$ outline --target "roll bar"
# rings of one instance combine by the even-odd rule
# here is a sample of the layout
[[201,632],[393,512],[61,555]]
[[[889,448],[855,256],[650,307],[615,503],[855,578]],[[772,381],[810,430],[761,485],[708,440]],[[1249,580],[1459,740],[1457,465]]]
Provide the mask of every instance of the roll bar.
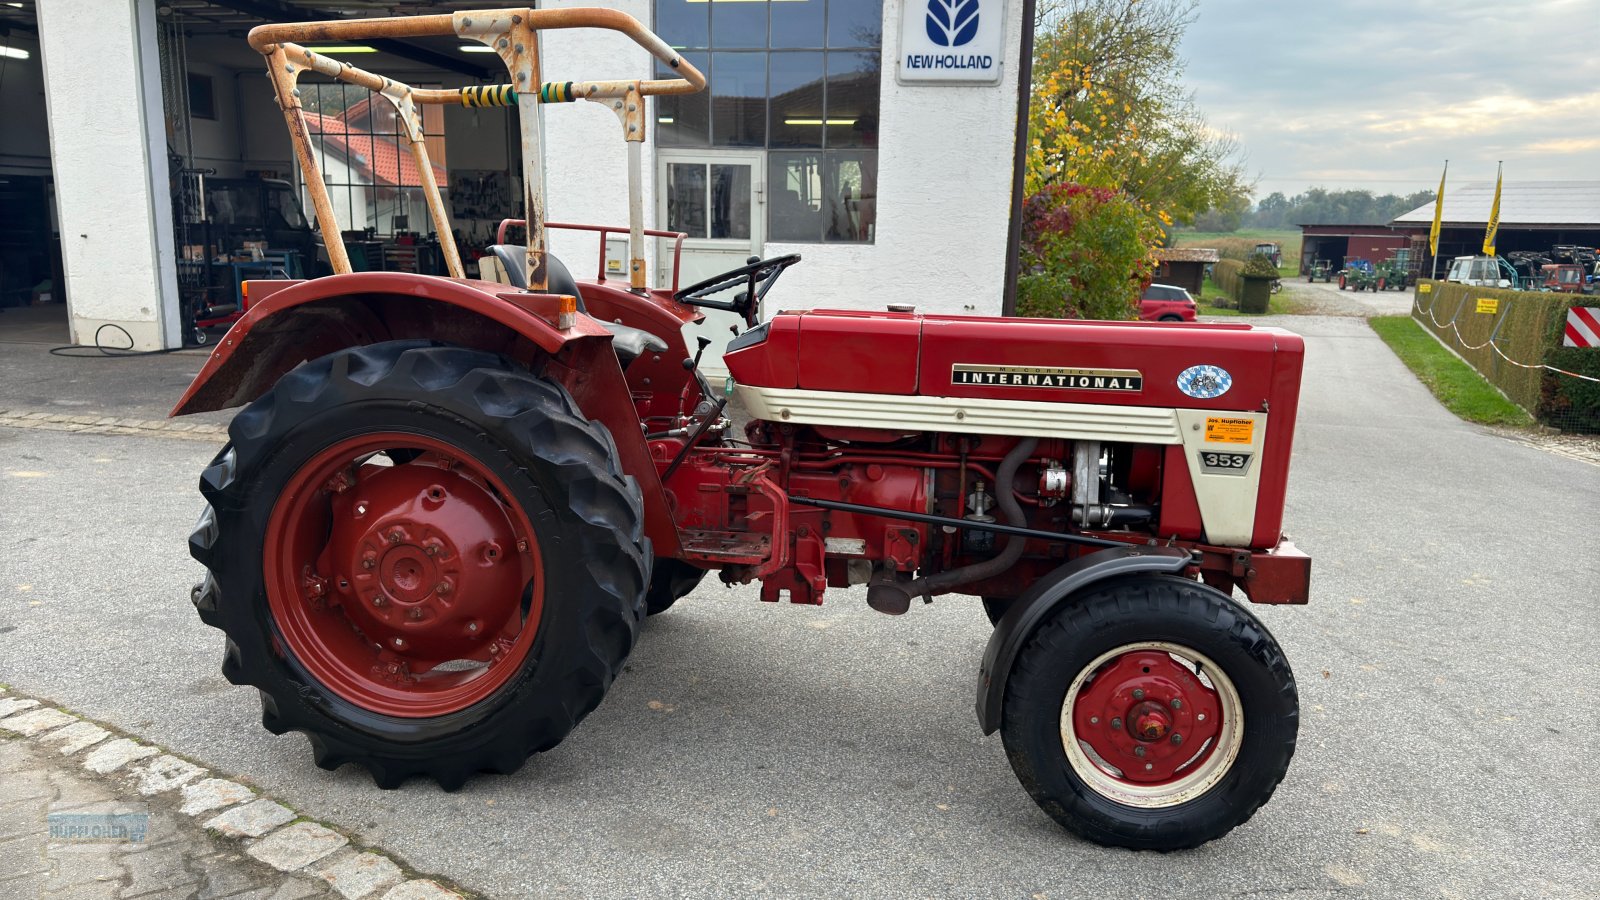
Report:
[[[514,8],[466,11],[446,14],[261,25],[249,32],[249,45],[267,57],[268,70],[335,273],[349,273],[351,268],[326,185],[317,166],[299,97],[298,80],[308,70],[374,91],[394,105],[419,172],[425,197],[451,276],[463,277],[461,262],[426,149],[418,105],[517,106],[519,113],[526,209],[528,291],[543,292],[547,286],[542,104],[582,99],[606,103],[621,120],[629,150],[630,278],[634,290],[644,290],[642,175],[640,147],[645,137],[644,97],[698,92],[706,86],[702,72],[631,16],[615,10],[594,8],[548,9]],[[510,84],[422,90],[315,52],[296,42],[341,41],[449,35],[478,40],[500,56],[512,78]],[[537,31],[569,28],[599,28],[623,33],[682,77],[672,79],[541,82]]]

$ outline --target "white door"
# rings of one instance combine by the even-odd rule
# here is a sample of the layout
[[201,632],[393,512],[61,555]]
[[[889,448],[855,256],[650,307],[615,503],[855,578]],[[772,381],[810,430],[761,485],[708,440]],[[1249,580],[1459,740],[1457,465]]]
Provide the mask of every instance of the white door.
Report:
[[[684,241],[679,284],[681,288],[745,264],[749,257],[761,255],[765,220],[763,196],[764,155],[758,152],[718,151],[657,150],[657,220],[665,230],[685,232],[688,236]],[[744,321],[734,314],[707,309],[704,323],[684,329],[691,352],[697,348],[696,337],[703,336],[712,341],[701,362],[709,377],[720,377],[727,374],[721,360],[722,349],[734,335],[732,328],[744,331]],[[657,285],[670,286],[672,271],[672,240],[657,239]],[[716,299],[732,299],[733,290]]]

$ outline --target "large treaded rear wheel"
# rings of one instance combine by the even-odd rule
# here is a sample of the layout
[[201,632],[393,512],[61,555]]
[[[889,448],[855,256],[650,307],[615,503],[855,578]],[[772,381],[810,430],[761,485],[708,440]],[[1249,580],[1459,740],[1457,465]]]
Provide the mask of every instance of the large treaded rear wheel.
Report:
[[200,478],[207,504],[189,544],[209,573],[193,598],[202,620],[227,634],[223,672],[232,683],[258,688],[267,730],[305,732],[322,769],[353,762],[367,767],[380,787],[394,788],[413,775],[431,776],[450,791],[481,770],[510,773],[532,753],[553,747],[600,701],[636,642],[651,565],[638,485],[618,469],[615,447],[602,425],[585,420],[566,390],[494,354],[415,342],[395,342],[341,351],[297,367],[233,420],[228,444]]

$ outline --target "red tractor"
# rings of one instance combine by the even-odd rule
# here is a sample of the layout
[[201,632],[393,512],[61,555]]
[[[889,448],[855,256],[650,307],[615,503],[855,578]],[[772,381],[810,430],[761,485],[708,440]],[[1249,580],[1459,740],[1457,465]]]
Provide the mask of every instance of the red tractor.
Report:
[[[1000,735],[1017,775],[1045,812],[1071,831],[1102,844],[1161,850],[1197,846],[1247,820],[1280,783],[1297,742],[1297,687],[1283,652],[1245,603],[1306,603],[1311,562],[1280,533],[1304,351],[1300,338],[1274,328],[933,316],[905,309],[760,312],[776,280],[799,256],[762,259],[687,288],[647,287],[638,168],[647,96],[700,90],[704,76],[635,20],[609,9],[518,9],[257,27],[249,42],[266,57],[336,274],[311,280],[251,282],[249,312],[228,332],[173,412],[178,415],[245,405],[199,485],[207,503],[190,545],[209,573],[192,595],[202,619],[226,633],[225,676],[259,690],[267,730],[307,734],[318,766],[364,765],[384,789],[423,775],[455,790],[477,772],[514,772],[530,754],[553,747],[599,703],[626,660],[646,615],[666,611],[711,571],[730,584],[760,583],[763,601],[820,604],[827,590],[863,584],[868,605],[890,615],[955,594],[980,596],[994,627],[975,685],[978,726]],[[521,111],[527,243],[494,248],[508,284],[464,278],[436,186],[424,186],[453,277],[351,272],[302,118],[295,79],[309,70],[369,88],[395,105],[423,174],[430,173],[418,104],[514,105]],[[593,100],[618,115],[630,153],[630,280],[575,279],[544,245],[547,221],[542,203],[541,103]],[[452,34],[494,47],[512,75],[508,85],[424,90],[375,75],[293,43]],[[604,27],[629,36],[682,77],[664,80],[541,82],[538,29]],[[726,347],[727,383],[709,384],[683,334],[705,307],[734,312],[749,326]],[[732,426],[730,402],[749,422]]]

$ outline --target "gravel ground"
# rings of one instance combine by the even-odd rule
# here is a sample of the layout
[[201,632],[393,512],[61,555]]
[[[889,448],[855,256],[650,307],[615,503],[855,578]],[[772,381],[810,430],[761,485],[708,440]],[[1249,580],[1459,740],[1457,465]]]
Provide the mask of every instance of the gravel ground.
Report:
[[1164,855],[1108,850],[1068,837],[1034,807],[1011,775],[998,739],[979,735],[972,713],[975,672],[989,630],[976,601],[953,597],[894,620],[867,610],[860,591],[832,591],[824,608],[760,605],[752,590],[705,587],[650,623],[629,666],[604,704],[562,745],[509,777],[484,777],[454,795],[418,781],[385,793],[350,766],[332,775],[313,768],[304,738],[263,732],[253,691],[230,687],[218,674],[221,638],[196,620],[186,598],[199,573],[184,546],[200,501],[193,485],[212,448],[195,441],[0,428],[0,679],[172,748],[223,774],[246,777],[287,802],[411,863],[493,896],[692,897],[804,896],[1210,897],[1265,893],[1304,896],[1591,896],[1600,876],[1598,741],[1585,716],[1597,697],[1600,478],[1591,464],[1461,423],[1442,409],[1360,320],[1295,316],[1278,322],[1307,336],[1308,360],[1287,517],[1289,532],[1315,559],[1311,606],[1256,610],[1282,642],[1298,676],[1303,713],[1299,752],[1275,798],[1242,828],[1197,851]]

